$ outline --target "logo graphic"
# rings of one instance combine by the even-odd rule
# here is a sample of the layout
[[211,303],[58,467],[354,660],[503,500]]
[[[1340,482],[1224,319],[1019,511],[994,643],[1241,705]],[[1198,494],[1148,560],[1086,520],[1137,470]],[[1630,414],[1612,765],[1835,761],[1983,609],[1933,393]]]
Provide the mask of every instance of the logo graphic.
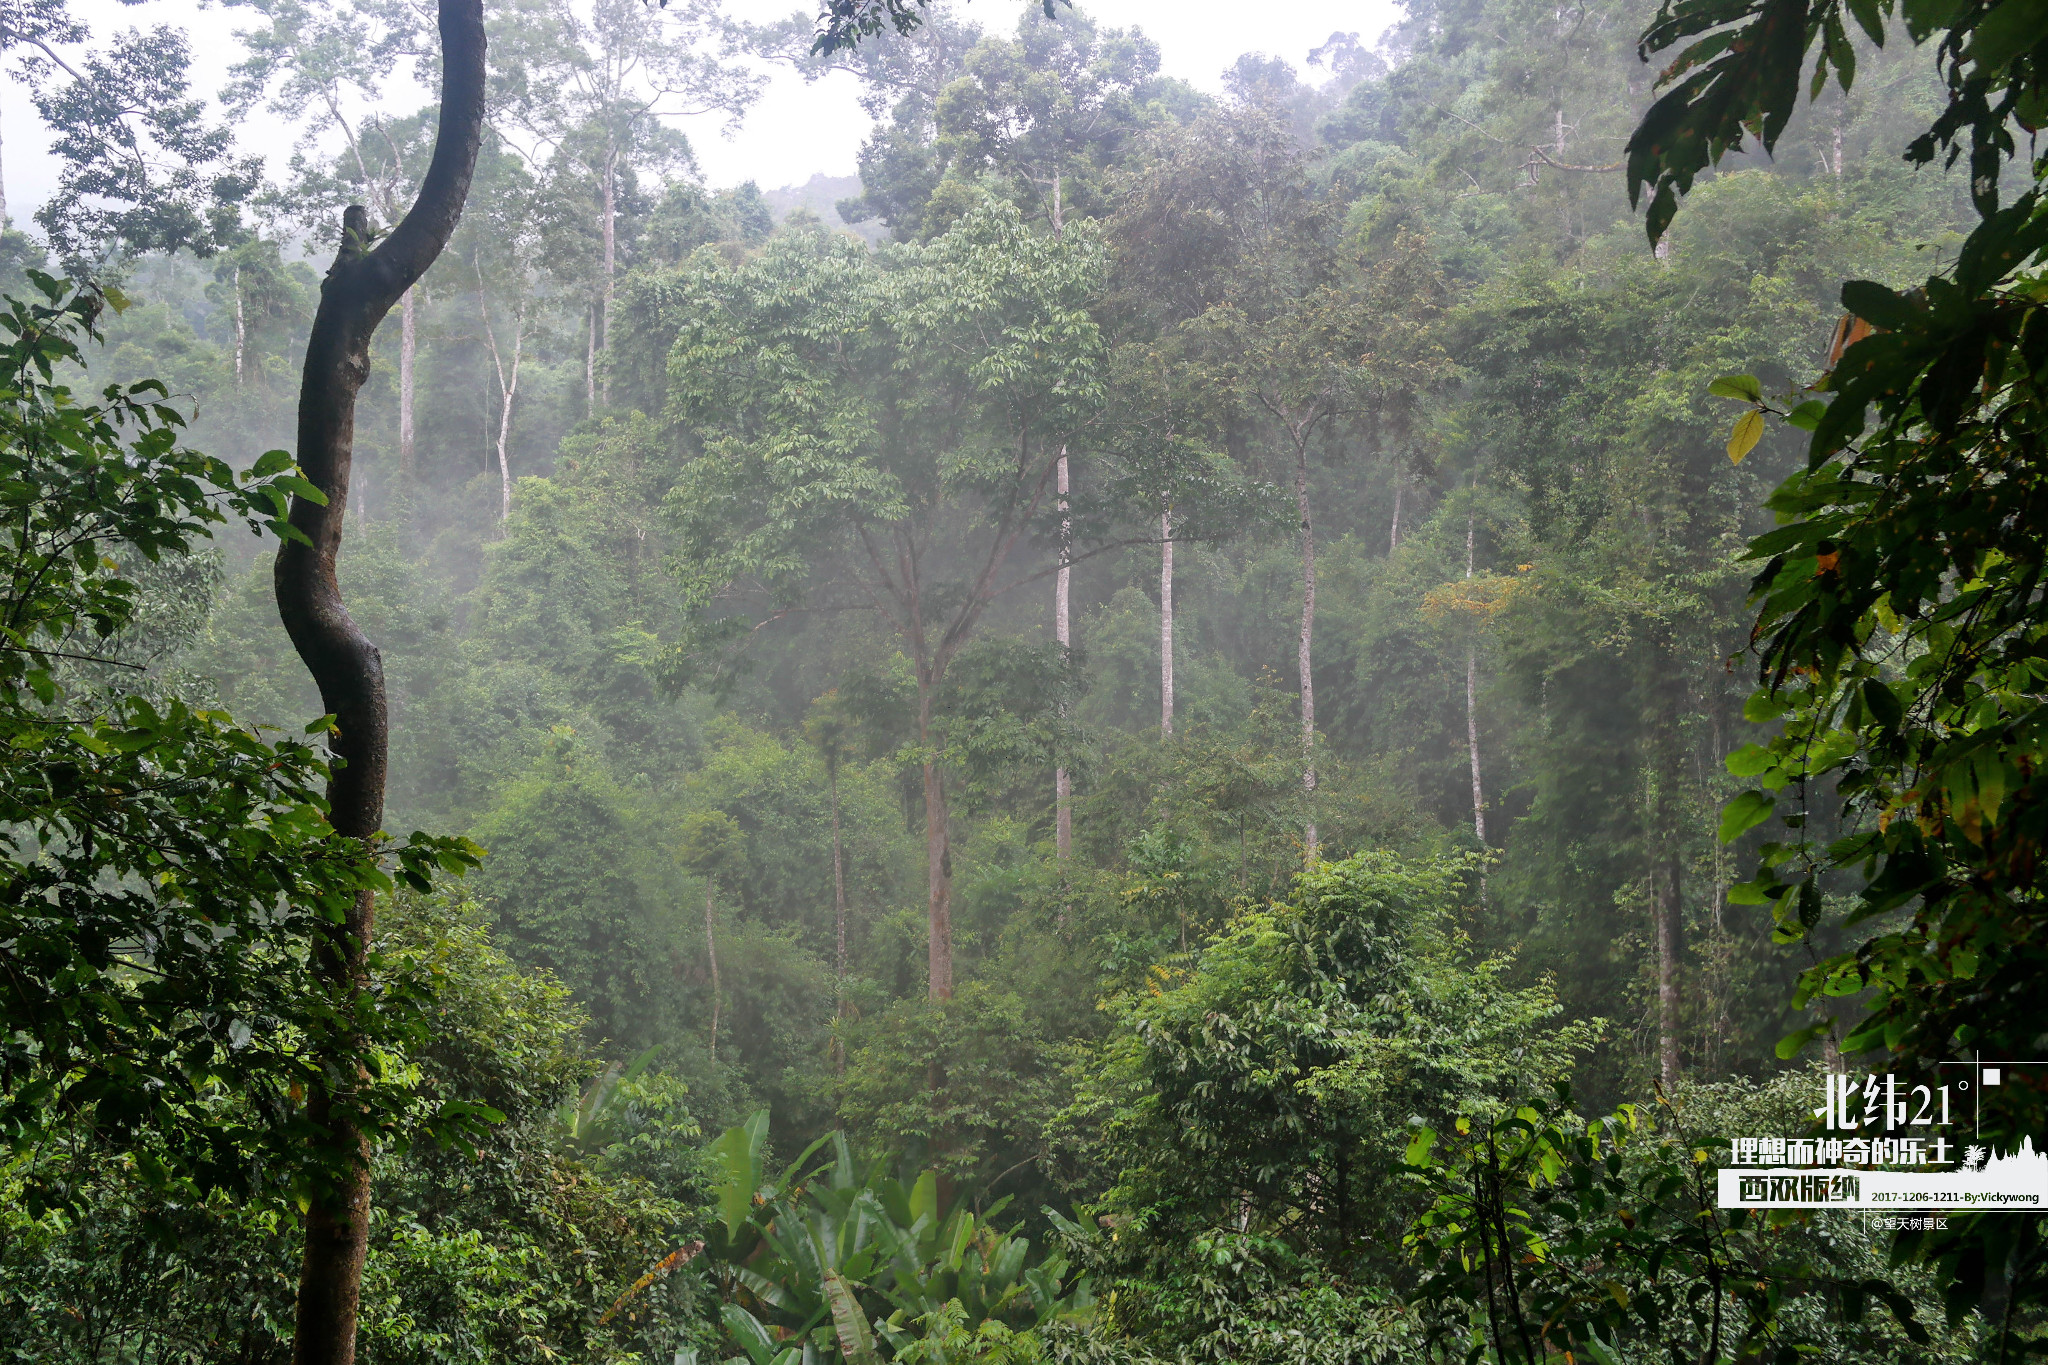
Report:
[[2002,1068],[1968,1062],[1965,1074],[1945,1085],[1908,1085],[1893,1075],[1829,1073],[1824,1078],[1823,1104],[1812,1112],[1823,1123],[1820,1136],[1737,1138],[1730,1143],[1731,1164],[1718,1170],[1718,1205],[1724,1208],[1847,1208],[1954,1212],[2005,1209],[2039,1210],[2048,1204],[2048,1153],[2037,1152],[2028,1137],[2016,1151],[2001,1154],[1974,1140],[1978,1092],[2002,1084]]

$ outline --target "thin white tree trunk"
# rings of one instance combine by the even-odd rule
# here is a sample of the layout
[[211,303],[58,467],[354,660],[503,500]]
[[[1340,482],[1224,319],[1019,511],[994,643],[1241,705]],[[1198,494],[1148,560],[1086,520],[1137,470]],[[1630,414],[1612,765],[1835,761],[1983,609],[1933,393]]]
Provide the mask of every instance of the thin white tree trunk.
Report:
[[[1470,769],[1474,830],[1481,847],[1486,846],[1485,809],[1481,771],[1476,696],[1476,641],[1468,641],[1465,685],[1466,695],[1468,752]],[[1473,512],[1468,511],[1466,580],[1474,576],[1474,544],[1475,518]]]
[[515,320],[514,343],[509,374],[490,321],[481,271],[477,266],[478,298],[484,333],[501,389],[501,410],[496,443],[496,458],[501,480],[501,524],[509,520],[512,483],[509,471],[509,432],[519,378],[523,350],[524,328],[528,299],[523,294]]
[[1401,537],[1403,504],[1406,485],[1397,484],[1393,512],[1389,543],[1389,555],[1397,549]]
[[598,319],[598,305],[593,301],[588,311],[588,325],[586,360],[586,403],[587,415],[594,415],[597,409],[596,362]]
[[1314,759],[1315,724],[1312,667],[1312,649],[1316,586],[1315,552],[1309,496],[1307,443],[1297,442],[1296,491],[1301,528],[1304,584],[1298,646],[1298,660],[1303,764],[1302,786],[1307,810],[1304,835],[1305,857],[1312,864],[1318,856],[1319,842],[1314,802],[1317,780]]
[[[1056,467],[1058,508],[1061,520],[1060,563],[1056,574],[1055,635],[1064,662],[1072,647],[1071,612],[1071,545],[1072,527],[1068,497],[1070,492],[1069,461],[1063,446]],[[1063,763],[1056,767],[1056,859],[1065,862],[1071,855],[1072,837],[1071,776]]]
[[722,1003],[720,974],[715,944],[715,925],[714,902],[715,878],[706,873],[705,922],[707,948],[713,995],[709,1050],[710,1061],[715,1065]]
[[503,396],[497,438],[497,463],[501,478],[501,523],[509,520],[512,492],[512,482],[509,470],[509,434],[522,360],[524,308],[523,304],[515,323],[515,334],[509,382],[500,366],[501,385]]
[[[616,151],[607,154],[602,186],[604,295],[602,329],[598,339],[599,347],[609,360],[609,329],[613,311],[616,258]],[[607,372],[601,388],[601,396],[605,404],[609,404],[609,376]]]
[[1657,960],[1659,1037],[1659,1077],[1667,1092],[1677,1084],[1682,1074],[1679,1036],[1681,1010],[1678,959],[1682,937],[1682,912],[1680,870],[1676,858],[1666,857],[1654,878],[1654,905]]
[[1160,597],[1161,703],[1161,733],[1170,738],[1174,732],[1175,699],[1174,650],[1174,560],[1175,548],[1172,536],[1171,507],[1162,511],[1160,522],[1161,546]]
[[[844,871],[840,805],[837,787],[837,763],[835,759],[827,776],[830,792],[835,912],[836,950],[835,961],[835,1018],[843,1019],[845,1011],[843,991],[847,962],[847,902]],[[837,1068],[843,1073],[844,1057],[839,1040],[835,1038],[834,1049]]]
[[244,305],[237,264],[232,273],[232,283],[234,294],[235,347],[234,356],[234,369],[238,388],[245,381],[246,326]]
[[401,300],[401,316],[399,370],[399,454],[401,473],[408,477],[415,475],[415,367],[417,348],[416,287],[407,290]]

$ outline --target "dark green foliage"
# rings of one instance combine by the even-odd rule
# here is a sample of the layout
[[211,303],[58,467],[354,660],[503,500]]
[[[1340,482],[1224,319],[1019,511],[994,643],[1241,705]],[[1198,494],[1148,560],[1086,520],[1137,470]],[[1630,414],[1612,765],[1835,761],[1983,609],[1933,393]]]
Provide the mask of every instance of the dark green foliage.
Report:
[[658,912],[647,865],[645,825],[594,759],[580,752],[572,736],[563,733],[530,776],[511,785],[473,832],[488,853],[478,890],[497,910],[499,936],[523,959],[567,982],[589,1009],[600,1037],[636,1051],[661,1033],[659,995],[674,973],[667,948],[674,935]]
[[[2035,317],[2031,200],[1920,294],[1907,288],[1961,246],[1972,186],[1890,163],[1975,77],[1950,88],[1905,44],[1855,51],[1856,81],[1771,124],[1776,149],[1705,176],[1654,256],[1627,213],[1621,148],[1654,94],[1631,49],[1746,10],[1415,2],[1383,40],[1237,61],[1215,99],[1162,78],[1151,42],[1058,8],[987,36],[940,13],[901,36],[885,4],[826,17],[880,41],[813,54],[806,19],[745,31],[758,50],[857,79],[874,118],[858,205],[900,240],[876,251],[757,190],[698,184],[683,139],[604,83],[628,50],[659,62],[685,102],[744,103],[700,4],[516,5],[493,30],[494,136],[457,244],[411,299],[412,442],[399,448],[400,319],[376,338],[341,587],[383,657],[394,720],[392,816],[466,830],[489,848],[472,907],[398,899],[378,945],[382,1147],[363,1358],[953,1365],[1528,1361],[1516,1314],[1585,1361],[1683,1359],[1755,1357],[1958,1363],[2004,1304],[2034,1329],[2037,1219],[1956,1219],[1927,1264],[1891,1266],[1876,1234],[1819,1220],[1723,1222],[1698,1199],[1717,1137],[1797,1131],[1811,1105],[1771,1044],[1839,1012],[1851,1047],[2038,1049],[2032,878]],[[102,1107],[66,1113],[8,1076],[31,1140],[0,1193],[70,1203],[0,1224],[0,1344],[31,1357],[270,1360],[289,1331],[294,1203],[279,1194],[296,1062],[319,1010],[206,1013],[227,992],[295,991],[297,910],[270,937],[173,943],[174,986],[144,986],[119,927],[42,915],[41,943],[113,964],[90,982],[39,980],[54,1005],[168,1001],[132,1047],[55,1076]],[[253,740],[198,700],[297,731],[320,709],[274,621],[265,570],[180,532],[153,564],[134,547],[74,567],[48,700],[17,689],[24,735],[105,739],[85,771],[124,780],[130,846],[164,826],[191,867],[262,854],[262,893],[326,876],[296,829],[318,789],[317,747]],[[97,385],[157,378],[206,413],[129,491],[155,497],[182,440],[222,454],[187,473],[222,503],[289,472],[271,456],[316,279],[291,241],[234,237],[215,258],[128,257],[131,306],[85,362]],[[324,233],[339,202],[403,200],[432,117],[375,104],[414,20],[388,6],[268,7],[240,75],[317,133],[276,201]],[[1661,1079],[1672,1108],[1594,1153],[1563,1106],[1523,1106],[1564,1077],[1603,1114]],[[1741,708],[1732,658],[1752,642],[1740,555],[1760,533],[1772,697]],[[1881,326],[1808,404],[1845,276],[1850,306]],[[1761,407],[1821,426],[1820,461],[1764,502],[1798,459]],[[45,805],[71,799],[41,749],[0,749]],[[1314,513],[1319,628],[1302,663],[1303,524]],[[2037,1126],[2036,1089],[2011,1085],[1989,1118],[2007,1138]],[[68,827],[22,876],[90,874]],[[207,812],[270,830],[275,846],[180,832]],[[1173,594],[1174,725],[1161,727],[1163,591]],[[164,906],[139,878],[61,903]],[[1783,94],[1783,53],[1748,76],[1760,110]],[[1073,648],[1048,629],[1065,549]],[[1055,769],[1071,781],[1071,843],[1056,843]],[[933,927],[951,929],[951,993],[938,989]],[[767,1109],[721,1140],[707,1187],[700,1136]],[[38,244],[7,238],[0,273],[36,264]],[[1704,138],[1732,104],[1679,111]],[[1404,1168],[1416,1121],[1446,1136]],[[178,1085],[129,1087],[133,1056]],[[1727,894],[1761,844],[1766,874]]]
[[1411,1207],[1392,1157],[1411,1117],[1485,1113],[1539,1077],[1561,1075],[1595,1034],[1587,1025],[1553,1023],[1559,1009],[1548,985],[1509,990],[1504,959],[1476,963],[1450,923],[1471,867],[1455,860],[1407,864],[1386,854],[1363,854],[1302,874],[1288,903],[1243,912],[1182,965],[1160,965],[1142,982],[1112,998],[1114,1033],[1076,1065],[1077,1100],[1055,1127],[1084,1187],[1108,1186],[1097,1212],[1114,1236],[1094,1243],[1097,1269],[1116,1290],[1114,1321],[1124,1334],[1199,1357],[1227,1355],[1227,1342],[1269,1313],[1263,1295],[1282,1283],[1290,1300],[1326,1277],[1365,1294],[1345,1332],[1398,1331],[1370,1287],[1402,1272],[1392,1250]]
[[121,249],[143,252],[188,249],[208,256],[243,239],[242,210],[260,185],[260,160],[233,156],[229,127],[204,120],[204,106],[190,91],[191,44],[184,33],[161,25],[147,34],[136,28],[116,36],[106,49],[81,56],[78,68],[38,65],[34,103],[55,136],[53,150],[62,163],[57,190],[37,212],[37,221],[66,264],[81,272],[97,266]]
[[[645,1269],[698,1234],[698,1130],[675,1083],[648,1077],[611,1085],[600,1121],[572,1135],[562,1116],[598,1068],[580,1041],[585,1020],[560,984],[518,971],[493,944],[474,905],[406,896],[385,904],[378,919],[388,969],[432,980],[426,1039],[411,1055],[421,1091],[443,1105],[491,1106],[502,1117],[459,1149],[421,1141],[379,1164],[358,1358],[379,1365],[575,1359],[618,1363],[671,1347],[692,1310],[688,1286],[668,1283],[636,1295],[628,1312],[606,1314]],[[90,1218],[54,1211],[32,1219],[18,1203],[19,1172],[0,1185],[9,1207],[0,1217],[0,1338],[8,1359],[84,1364],[120,1351],[178,1363],[255,1365],[288,1357],[298,1246],[289,1203],[165,1197],[138,1183],[126,1162],[100,1157],[79,1169]],[[231,1114],[243,1101],[216,1101]]]
[[[322,816],[326,764],[310,742],[267,740],[220,713],[87,684],[86,667],[131,627],[144,596],[131,565],[187,555],[229,518],[277,530],[287,494],[309,489],[277,451],[242,475],[177,443],[184,419],[152,380],[83,400],[51,377],[95,332],[104,295],[68,291],[38,274],[47,303],[7,301],[0,479],[11,572],[0,605],[0,816],[8,832],[0,956],[9,979],[0,1060],[0,1127],[15,1154],[32,1154],[22,1192],[33,1210],[84,1199],[72,1161],[101,1147],[130,1150],[144,1184],[163,1190],[246,1190],[314,1178],[321,1153],[296,1099],[316,1063],[309,1045],[336,1032],[365,1038],[360,1054],[373,1079],[357,1096],[372,1131],[394,1128],[416,1102],[399,1076],[385,1076],[381,1050],[415,1035],[422,984],[401,973],[383,999],[335,997],[316,985],[305,954],[322,919],[337,919],[361,888],[392,886],[374,851],[329,833]],[[474,862],[469,844],[417,835],[397,850],[400,876],[413,885]],[[439,1112],[458,1131],[479,1111],[459,1102]]]

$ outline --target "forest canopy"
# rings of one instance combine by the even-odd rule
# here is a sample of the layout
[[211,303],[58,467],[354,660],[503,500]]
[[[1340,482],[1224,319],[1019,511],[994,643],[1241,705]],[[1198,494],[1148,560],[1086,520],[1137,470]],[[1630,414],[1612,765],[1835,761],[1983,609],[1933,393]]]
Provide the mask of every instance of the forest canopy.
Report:
[[[1716,1168],[1820,1133],[1846,1083],[1934,1088],[1976,1066],[1969,1141],[2005,1153],[2044,1140],[2042,827],[2045,162],[2035,160],[2048,28],[2022,3],[1408,0],[1385,31],[1237,59],[1214,90],[1172,76],[1158,41],[1069,4],[840,0],[769,23],[708,0],[243,0],[228,84],[209,99],[178,29],[105,36],[58,0],[0,13],[60,173],[32,224],[0,228],[0,801],[8,892],[0,901],[0,1357],[27,1361],[925,1363],[2011,1361],[2048,1349],[2048,1245],[2038,1211],[1884,1220],[1845,1210],[1722,1208]],[[711,185],[680,119],[755,109],[777,73],[855,85],[869,126],[854,179]],[[248,119],[291,125],[297,150],[266,165],[234,137]]]

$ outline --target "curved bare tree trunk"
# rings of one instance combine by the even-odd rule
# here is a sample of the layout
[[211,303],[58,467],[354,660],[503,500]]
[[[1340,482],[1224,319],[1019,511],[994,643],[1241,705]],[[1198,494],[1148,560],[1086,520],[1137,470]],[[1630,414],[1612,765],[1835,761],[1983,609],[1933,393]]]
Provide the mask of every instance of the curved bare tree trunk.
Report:
[[[434,156],[415,205],[373,250],[368,210],[358,205],[345,210],[340,251],[325,280],[306,354],[298,412],[298,463],[305,477],[323,492],[325,504],[294,497],[289,521],[306,539],[286,541],[277,555],[274,579],[280,617],[338,726],[330,742],[336,766],[329,787],[329,820],[338,834],[371,842],[381,828],[388,743],[388,720],[379,652],[352,620],[339,592],[336,571],[350,485],[356,398],[368,374],[370,339],[382,319],[441,253],[460,218],[478,153],[484,114],[485,40],[481,0],[439,0],[439,27],[444,48],[440,119]],[[355,1063],[331,1057],[307,1097],[308,1118],[325,1134],[332,1165],[311,1191],[293,1348],[294,1365],[353,1365],[370,1192],[369,1144],[354,1115]],[[315,968],[324,982],[343,995],[365,990],[375,901],[366,890],[341,923],[327,927],[315,948]],[[344,1038],[343,1059],[354,1053],[353,1040]]]

